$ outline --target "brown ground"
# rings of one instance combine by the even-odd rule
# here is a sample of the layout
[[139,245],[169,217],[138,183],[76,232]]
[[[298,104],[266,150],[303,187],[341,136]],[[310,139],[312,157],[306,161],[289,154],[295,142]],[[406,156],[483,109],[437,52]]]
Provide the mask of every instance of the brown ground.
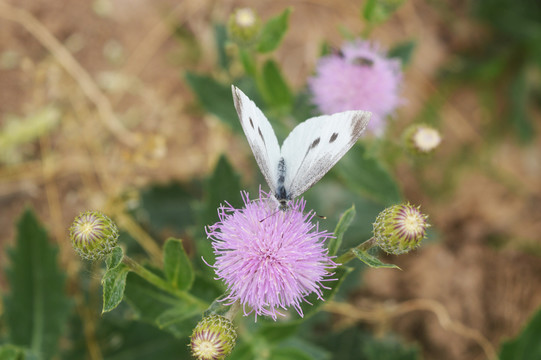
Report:
[[[147,0],[53,0],[48,2],[28,0],[0,1],[0,52],[15,51],[18,60],[0,68],[0,121],[5,124],[7,115],[27,116],[51,103],[62,113],[60,122],[40,140],[18,148],[19,158],[0,167],[0,235],[2,250],[13,241],[15,219],[27,203],[35,207],[57,242],[66,240],[65,230],[78,211],[90,208],[114,209],[119,193],[148,183],[189,178],[209,172],[221,152],[243,152],[246,156],[231,158],[238,168],[248,168],[251,161],[244,144],[231,144],[229,133],[215,118],[196,113],[192,95],[180,77],[183,69],[211,71],[215,58],[211,22],[224,20],[240,2]],[[511,140],[486,149],[482,132],[491,120],[467,88],[452,97],[442,110],[445,145],[432,165],[416,177],[411,164],[402,164],[395,171],[409,201],[420,203],[441,236],[440,242],[427,245],[413,254],[391,259],[405,271],[379,270],[366,273],[365,285],[353,302],[359,309],[415,299],[435,299],[453,320],[466,327],[445,328],[425,306],[396,317],[392,326],[410,340],[422,343],[426,359],[485,359],[480,343],[486,337],[496,349],[502,339],[516,334],[541,301],[541,265],[539,258],[541,223],[541,162],[538,139],[533,146],[519,147]],[[464,17],[447,24],[425,1],[415,0],[405,4],[389,22],[375,30],[372,36],[386,46],[415,37],[418,47],[406,75],[405,92],[408,103],[399,112],[397,130],[411,122],[425,101],[438,90],[434,78],[438,68],[458,50],[484,34]],[[361,29],[358,5],[349,1],[312,0],[306,1],[258,1],[256,9],[265,19],[293,4],[290,30],[277,56],[290,82],[298,89],[313,69],[322,39],[339,46],[341,39],[338,24],[358,33]],[[91,77],[65,71],[66,57],[45,39],[38,40],[28,29],[42,33],[34,18],[58,39]],[[453,154],[465,145],[472,147],[471,164],[447,174],[440,171]],[[421,182],[438,183],[451,175],[453,186],[444,197],[427,196]],[[172,40],[172,23],[181,24],[195,36],[195,42]],[[68,247],[62,247],[62,261],[71,273],[79,266]],[[127,130],[115,130],[114,123],[120,121]],[[482,334],[481,339],[467,332],[472,329]],[[0,264],[5,264],[5,251],[0,252]],[[457,11],[464,11],[458,2]]]

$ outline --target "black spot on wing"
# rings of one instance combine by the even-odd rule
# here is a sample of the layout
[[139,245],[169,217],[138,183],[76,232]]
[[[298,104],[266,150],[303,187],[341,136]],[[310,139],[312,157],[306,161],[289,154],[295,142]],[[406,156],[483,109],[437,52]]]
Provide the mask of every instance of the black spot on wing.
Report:
[[314,148],[319,144],[320,140],[319,136],[318,138],[314,140],[310,146],[309,150],[313,149]]
[[266,143],[260,128],[258,126],[258,132],[260,137],[265,145],[266,147]]
[[333,143],[337,138],[338,137],[338,133],[333,133],[329,140],[329,143]]
[[254,128],[253,122],[251,117],[249,117],[249,121],[252,128],[253,130]]

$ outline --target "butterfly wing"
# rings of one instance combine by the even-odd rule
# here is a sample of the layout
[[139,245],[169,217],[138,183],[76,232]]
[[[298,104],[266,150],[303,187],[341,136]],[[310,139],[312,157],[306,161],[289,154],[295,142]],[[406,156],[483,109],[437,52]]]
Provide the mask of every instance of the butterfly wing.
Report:
[[286,173],[284,184],[285,190],[289,198],[294,198],[305,192],[325,175],[356,142],[366,127],[371,116],[371,112],[363,111],[347,111],[331,115],[326,115],[308,119],[294,128],[282,145],[281,154],[285,161]]
[[232,85],[233,100],[243,129],[257,163],[271,190],[272,194],[276,194],[277,182],[278,164],[280,156],[280,148],[274,130],[265,116],[262,112],[241,90]]

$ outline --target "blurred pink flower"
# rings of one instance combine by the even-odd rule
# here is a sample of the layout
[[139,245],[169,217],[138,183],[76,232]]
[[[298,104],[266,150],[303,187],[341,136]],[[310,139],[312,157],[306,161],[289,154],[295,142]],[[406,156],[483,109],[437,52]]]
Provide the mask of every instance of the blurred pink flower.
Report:
[[322,57],[317,66],[317,74],[310,79],[308,84],[313,96],[313,101],[322,113],[329,114],[350,110],[367,110],[374,113],[368,125],[368,130],[381,135],[385,126],[385,117],[393,112],[402,101],[399,95],[402,79],[401,62],[398,60],[385,57],[378,45],[367,41],[357,40],[345,44],[341,50],[340,54],[333,54]]
[[238,300],[243,306],[245,316],[255,311],[255,316],[271,316],[275,321],[278,315],[285,315],[278,310],[293,307],[302,318],[303,313],[300,305],[310,293],[315,293],[322,300],[322,281],[331,280],[325,277],[332,275],[328,270],[336,267],[323,243],[331,234],[325,231],[318,231],[318,225],[311,222],[314,216],[313,212],[304,213],[305,203],[304,199],[292,201],[289,209],[283,211],[277,210],[277,204],[260,190],[259,200],[250,201],[248,193],[243,193],[244,209],[236,209],[228,204],[219,208],[219,222],[207,228],[207,236],[212,240],[216,261],[213,267],[219,279],[224,280],[229,293],[225,300],[229,305]]

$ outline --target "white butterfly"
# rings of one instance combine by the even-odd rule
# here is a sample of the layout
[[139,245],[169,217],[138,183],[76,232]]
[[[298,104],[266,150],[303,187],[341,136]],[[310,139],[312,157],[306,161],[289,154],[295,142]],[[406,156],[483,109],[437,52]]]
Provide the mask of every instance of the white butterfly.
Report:
[[288,201],[300,195],[310,188],[326,174],[356,142],[365,129],[372,114],[367,111],[348,111],[330,115],[324,115],[308,119],[294,128],[285,140],[281,148],[271,125],[260,109],[238,87],[232,86],[233,100],[243,129],[256,160],[274,196],[280,204],[280,210],[286,210]]

